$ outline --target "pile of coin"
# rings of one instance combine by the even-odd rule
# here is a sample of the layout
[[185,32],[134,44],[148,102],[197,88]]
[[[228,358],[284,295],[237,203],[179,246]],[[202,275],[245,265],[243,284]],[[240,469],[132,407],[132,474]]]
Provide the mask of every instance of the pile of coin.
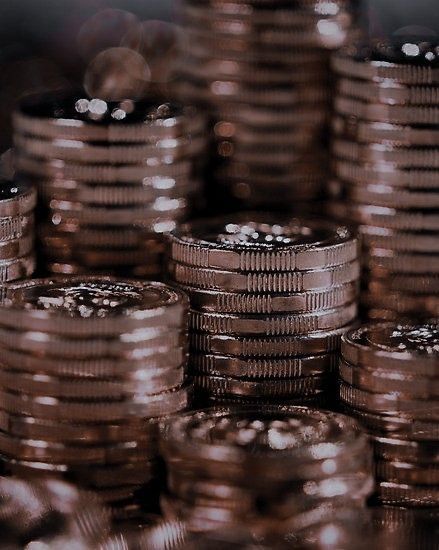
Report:
[[162,510],[166,516],[179,518],[185,522],[189,531],[205,531],[236,525],[249,528],[261,536],[289,533],[317,523],[328,517],[340,516],[343,509],[362,507],[373,486],[371,455],[367,438],[355,421],[343,415],[305,407],[267,405],[262,407],[216,408],[179,415],[172,419],[163,430],[161,444],[167,467],[168,492],[162,496]]
[[143,101],[106,102],[100,99],[87,99],[80,95],[57,93],[34,96],[24,100],[14,116],[16,159],[17,168],[22,177],[37,184],[40,194],[43,222],[40,228],[40,238],[48,271],[60,274],[112,273],[121,276],[158,277],[161,273],[165,246],[162,234],[176,226],[176,222],[187,217],[194,198],[201,191],[196,175],[196,160],[205,147],[205,138],[202,134],[203,120],[195,111],[177,104]]
[[187,408],[191,389],[185,381],[185,368],[187,351],[187,298],[180,292],[160,283],[144,283],[120,279],[88,277],[83,276],[25,281],[9,284],[4,301],[0,308],[0,454],[5,472],[38,478],[56,476],[97,492],[105,502],[111,504],[116,518],[140,514],[154,503],[156,487],[160,488],[158,454],[158,420]]
[[5,283],[32,276],[35,268],[34,241],[35,226],[34,211],[36,204],[36,190],[28,184],[16,181],[0,179],[0,291],[3,295],[3,287]]
[[387,504],[420,507],[439,507],[439,481],[438,468],[439,446],[439,325],[399,325],[391,323],[377,323],[350,330],[342,338],[340,370],[340,397],[348,413],[358,419],[371,435],[375,453],[375,467],[377,482],[377,496],[380,502]]
[[364,291],[362,299],[370,319],[396,321],[402,318],[424,320],[439,316],[438,280],[439,263],[439,50],[426,45],[409,44],[402,45],[402,51],[390,50],[371,51],[360,46],[349,48],[335,55],[333,65],[339,78],[335,102],[333,154],[335,179],[330,185],[334,201],[329,209],[338,219],[358,223],[364,242],[365,256]]
[[329,389],[337,363],[340,336],[357,315],[358,279],[359,275],[358,244],[355,236],[347,227],[320,220],[303,220],[257,213],[248,213],[184,224],[171,233],[170,278],[189,295],[191,307],[190,315],[191,369],[198,398],[251,400],[303,400],[321,396]]
[[344,43],[351,25],[350,2],[346,0],[301,0],[292,3],[276,0],[245,0],[219,1],[183,0],[182,15],[186,38],[184,61],[178,67],[179,92],[185,101],[202,106],[212,116],[215,151],[214,176],[219,197],[226,191],[242,206],[294,208],[302,212],[312,199],[320,199],[327,179],[326,131],[330,107],[330,51]]
[[28,481],[20,478],[0,477],[0,528],[2,539],[1,546],[8,550],[21,550],[25,548],[41,548],[50,549],[74,548],[78,550],[89,550],[107,538],[110,531],[110,516],[95,496],[87,492],[79,491],[73,486],[61,481],[53,480]]

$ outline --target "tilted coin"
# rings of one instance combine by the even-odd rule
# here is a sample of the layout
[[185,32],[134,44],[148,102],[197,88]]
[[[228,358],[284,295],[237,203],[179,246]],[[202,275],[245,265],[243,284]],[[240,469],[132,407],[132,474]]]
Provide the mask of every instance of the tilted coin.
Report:
[[286,314],[280,315],[255,315],[246,317],[232,314],[203,313],[195,311],[190,311],[189,325],[192,330],[217,334],[257,335],[274,336],[307,334],[312,331],[320,331],[340,328],[352,322],[357,315],[357,306],[355,302],[347,306],[331,310],[320,312],[291,315]]
[[395,413],[408,415],[414,419],[427,420],[439,420],[439,413],[438,400],[433,398],[429,399],[414,399],[407,393],[400,392],[378,393],[374,393],[354,387],[343,382],[340,382],[340,390],[339,395],[342,402],[354,408],[361,409],[381,414],[393,414]]
[[[302,358],[280,359],[242,359],[225,356],[209,354],[196,354],[192,353],[190,361],[190,371],[197,374],[202,374],[218,376],[229,376],[238,378],[263,379],[276,379],[299,378],[303,377],[329,374],[334,371],[337,363],[336,355],[331,355],[311,356]],[[1,383],[1,373],[0,375],[0,385]]]
[[177,137],[189,131],[201,130],[200,116],[192,109],[178,104],[166,103],[161,104],[153,101],[142,101],[126,105],[122,102],[107,102],[95,99],[90,100],[70,94],[56,93],[35,94],[24,99],[14,115],[14,123],[18,130],[25,134],[46,138],[115,142],[146,142],[152,139]]
[[401,84],[418,85],[430,85],[439,83],[439,69],[431,65],[415,65],[392,63],[387,61],[369,60],[365,55],[350,55],[347,51],[343,50],[335,55],[332,61],[333,68],[337,73],[350,78],[356,78],[379,82],[383,80],[391,80]]
[[296,312],[306,312],[318,310],[332,309],[353,302],[358,294],[358,283],[353,282],[326,290],[285,295],[275,294],[248,294],[233,292],[221,292],[197,289],[185,286],[179,286],[189,297],[192,307],[198,310],[222,313],[273,313]]
[[4,302],[0,308],[0,323],[6,326],[13,327],[19,326],[26,330],[46,331],[51,333],[74,336],[85,335],[111,335],[142,328],[165,326],[181,326],[187,305],[187,299],[181,292],[159,283],[144,283],[126,280],[117,280],[109,278],[90,277],[81,279],[69,278],[37,279],[9,285]]
[[353,162],[372,163],[390,163],[397,168],[423,168],[428,167],[435,168],[439,168],[439,148],[412,148],[403,149],[383,143],[361,144],[354,142],[339,139],[335,139],[332,144],[332,149],[334,154],[339,157]]
[[394,371],[374,369],[367,369],[349,364],[345,361],[341,360],[339,367],[339,373],[342,380],[349,384],[368,391],[381,393],[394,392],[402,392],[414,398],[422,398],[439,397],[439,378],[421,378],[420,376],[410,375],[400,371]]
[[400,84],[396,82],[371,82],[353,79],[344,77],[339,80],[337,86],[338,92],[343,95],[360,99],[364,101],[369,101],[393,105],[439,105],[439,89],[435,86],[408,86]]
[[250,293],[293,293],[316,290],[325,289],[355,281],[359,276],[360,266],[356,260],[342,265],[324,269],[318,269],[307,271],[259,272],[240,272],[198,267],[171,262],[169,264],[170,273],[176,282],[202,289],[226,291],[240,291]]
[[403,462],[395,461],[378,461],[375,465],[375,471],[377,478],[386,481],[411,485],[439,485],[439,469],[438,465],[424,466]]
[[439,333],[439,328],[436,324],[405,325],[390,323],[368,325],[347,331],[342,337],[341,354],[350,364],[396,371],[419,375],[438,376],[437,366],[438,362],[437,351],[437,341]]
[[439,108],[432,106],[423,106],[389,105],[384,104],[367,102],[342,96],[338,96],[335,101],[335,108],[336,112],[342,115],[351,117],[354,116],[364,120],[370,121],[383,122],[388,124],[427,125],[433,126],[438,124],[439,120]]
[[36,191],[30,184],[19,181],[14,181],[2,180],[0,183],[0,217],[15,217],[27,214],[35,208],[37,199]]
[[261,337],[242,337],[225,334],[205,334],[193,331],[189,335],[191,349],[197,352],[230,355],[244,358],[255,357],[291,357],[305,355],[313,355],[338,351],[340,347],[340,336],[349,328],[345,327],[325,332],[316,331],[305,335]]
[[238,216],[234,219],[221,218],[184,225],[171,234],[171,258],[175,261],[192,266],[242,271],[282,271],[324,269],[350,262],[357,258],[358,251],[356,238],[347,227],[323,221],[309,222],[291,218],[282,220],[277,217],[250,214]]
[[439,500],[439,490],[435,487],[427,487],[393,483],[382,481],[378,483],[377,492],[379,500],[383,503],[387,505],[426,507],[437,507]]

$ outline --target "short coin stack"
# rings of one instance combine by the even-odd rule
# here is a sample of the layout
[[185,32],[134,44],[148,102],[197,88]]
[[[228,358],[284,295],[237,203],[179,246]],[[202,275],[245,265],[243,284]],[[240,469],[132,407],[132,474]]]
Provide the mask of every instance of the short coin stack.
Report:
[[34,243],[35,224],[34,213],[37,195],[35,190],[31,185],[19,182],[0,179],[0,285],[2,286],[6,283],[31,276],[35,268]]
[[330,77],[329,50],[339,47],[344,41],[351,24],[350,3],[345,0],[326,2],[319,0],[301,0],[292,3],[276,0],[215,1],[183,0],[182,11],[187,44],[184,61],[178,67],[180,95],[192,104],[201,104],[212,117],[215,147],[215,176],[219,198],[225,190],[244,207],[285,207],[285,201],[297,211],[309,206],[308,201],[320,198],[325,186],[327,174],[326,126],[330,109]]
[[[5,471],[40,479],[43,475],[66,478],[95,491],[113,507],[116,517],[129,513],[141,513],[140,505],[148,506],[151,502],[140,502],[139,493],[157,485],[157,419],[184,409],[188,406],[189,389],[184,380],[186,359],[187,297],[161,283],[144,283],[106,278],[69,277],[65,279],[44,279],[10,284],[0,311],[0,451]],[[153,501],[153,489],[147,495]]]
[[348,412],[360,421],[371,435],[374,446],[378,499],[385,504],[424,507],[439,507],[439,477],[438,473],[439,447],[439,325],[399,325],[391,323],[373,324],[348,331],[342,338],[342,357],[340,365],[340,397]]
[[171,420],[163,434],[162,447],[168,470],[168,493],[162,496],[162,506],[165,516],[176,517],[186,522],[189,531],[202,531],[239,526],[250,529],[258,536],[292,533],[334,516],[340,517],[343,510],[363,506],[367,497],[373,488],[370,447],[367,439],[353,420],[343,415],[304,407],[268,406],[261,407],[217,408],[184,414]]
[[357,316],[357,305],[359,269],[357,240],[347,227],[319,220],[304,220],[249,213],[182,225],[171,234],[170,277],[191,298],[190,332],[191,346],[190,365],[198,398],[253,400],[300,400],[321,396],[330,387],[331,375],[336,366],[340,337],[346,327]]
[[336,53],[333,64],[339,78],[335,104],[333,153],[335,178],[331,186],[335,198],[331,208],[336,218],[358,223],[365,247],[365,263],[363,303],[371,319],[396,321],[403,317],[427,320],[439,315],[439,112],[439,50],[426,45],[405,44],[400,52],[396,50],[375,52],[360,46]]
[[201,191],[194,172],[195,159],[204,148],[203,121],[195,112],[180,105],[150,101],[137,102],[127,101],[109,103],[99,99],[87,99],[82,96],[57,93],[25,99],[14,118],[17,168],[22,177],[37,183],[45,223],[41,226],[40,237],[47,267],[52,272],[62,274],[102,273],[155,278],[161,273],[164,248],[162,234],[188,215],[194,196]]

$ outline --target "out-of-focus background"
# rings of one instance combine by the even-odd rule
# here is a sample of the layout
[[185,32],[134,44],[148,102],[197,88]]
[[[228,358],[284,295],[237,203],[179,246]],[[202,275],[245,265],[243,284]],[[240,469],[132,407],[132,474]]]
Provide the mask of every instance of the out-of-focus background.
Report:
[[[0,154],[11,145],[10,115],[18,98],[26,93],[58,87],[82,85],[86,69],[101,50],[126,44],[131,45],[139,39],[131,30],[139,23],[148,21],[150,42],[147,46],[154,49],[154,36],[167,30],[154,24],[157,20],[178,23],[179,0],[0,0],[0,128]],[[436,8],[438,0],[359,0],[358,5],[362,27],[370,39],[388,39],[410,26],[414,32],[426,36],[439,35],[439,12]]]

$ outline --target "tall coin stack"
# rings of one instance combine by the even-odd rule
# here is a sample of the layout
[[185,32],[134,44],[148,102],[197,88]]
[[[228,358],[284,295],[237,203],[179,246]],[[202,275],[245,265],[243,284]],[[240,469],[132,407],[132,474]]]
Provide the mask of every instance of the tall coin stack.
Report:
[[202,105],[212,118],[215,152],[215,178],[219,200],[225,191],[244,207],[275,207],[303,212],[311,200],[321,198],[327,179],[326,127],[330,108],[330,75],[329,50],[339,47],[344,41],[351,25],[350,3],[345,0],[301,0],[292,3],[276,0],[215,1],[183,0],[182,13],[187,40],[186,55],[178,70],[180,95],[192,104]]
[[249,529],[258,537],[281,536],[342,516],[343,510],[364,506],[367,497],[373,489],[373,478],[371,468],[371,455],[368,440],[353,420],[343,415],[304,407],[282,406],[209,409],[178,416],[171,420],[162,437],[162,447],[168,470],[168,492],[162,495],[162,508],[165,516],[178,518],[186,522],[189,531],[228,530],[235,525]]
[[438,467],[439,445],[439,325],[399,325],[391,323],[377,323],[348,331],[342,338],[340,373],[340,397],[346,408],[346,412],[359,420],[371,435],[375,454],[375,467],[377,482],[377,498],[384,504],[414,507],[439,507],[439,482]]
[[336,197],[331,207],[332,213],[338,218],[359,224],[365,247],[365,266],[363,303],[371,319],[397,320],[403,317],[427,320],[439,316],[438,280],[439,265],[439,50],[424,44],[419,45],[406,43],[399,52],[392,49],[374,52],[362,47],[350,48],[335,55],[333,66],[339,77],[333,123],[335,136],[333,147],[335,179],[332,183],[332,193]]
[[39,479],[43,476],[57,476],[76,482],[79,486],[94,490],[112,507],[116,518],[138,513],[152,505],[159,486],[157,420],[188,407],[189,387],[185,384],[187,299],[183,294],[162,284],[92,277],[40,279],[10,284],[0,311],[0,455],[5,471]]
[[17,169],[23,177],[38,184],[44,221],[40,229],[40,237],[48,271],[61,274],[109,273],[152,278],[161,274],[164,249],[163,234],[188,215],[194,195],[199,194],[199,185],[195,177],[195,158],[204,149],[203,121],[196,113],[177,104],[142,101],[105,102],[99,99],[87,99],[83,96],[57,93],[25,99],[14,116]]
[[1,293],[3,297],[3,287],[5,283],[32,276],[35,269],[34,240],[35,226],[34,210],[36,205],[37,195],[35,189],[30,185],[22,182],[0,179],[0,279]]
[[190,333],[191,345],[190,366],[198,399],[231,400],[302,400],[319,396],[329,389],[333,371],[336,367],[340,336],[357,315],[358,279],[359,275],[358,244],[355,236],[344,226],[318,220],[311,221],[250,213],[181,225],[171,234],[170,277],[191,298]]

